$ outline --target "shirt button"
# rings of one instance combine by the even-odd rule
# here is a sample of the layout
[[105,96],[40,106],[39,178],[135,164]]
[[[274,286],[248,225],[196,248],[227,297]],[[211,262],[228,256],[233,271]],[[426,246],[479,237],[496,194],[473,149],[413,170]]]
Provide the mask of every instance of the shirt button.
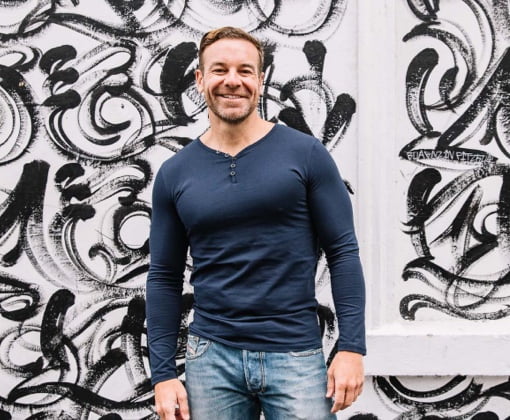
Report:
[[236,164],[235,163],[231,163],[230,167],[233,168],[237,167],[236,166]]
[[224,156],[225,157],[229,157],[229,154],[225,153]]
[[230,174],[232,176],[233,176],[237,173],[235,171],[231,171]]

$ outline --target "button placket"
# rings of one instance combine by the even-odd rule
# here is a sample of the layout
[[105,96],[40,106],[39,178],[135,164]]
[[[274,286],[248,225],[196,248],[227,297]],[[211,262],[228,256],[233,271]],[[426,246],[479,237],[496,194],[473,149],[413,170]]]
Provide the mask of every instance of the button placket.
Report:
[[236,163],[236,159],[235,157],[231,157],[230,168],[230,174],[231,180],[233,183],[237,182],[236,177],[236,173],[237,175],[236,169],[235,169],[237,165]]

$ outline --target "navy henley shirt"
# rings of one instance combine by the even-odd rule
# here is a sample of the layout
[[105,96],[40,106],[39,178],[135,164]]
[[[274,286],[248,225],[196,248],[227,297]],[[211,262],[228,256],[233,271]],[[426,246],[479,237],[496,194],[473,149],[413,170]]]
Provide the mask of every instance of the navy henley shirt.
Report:
[[298,351],[320,347],[321,340],[315,295],[315,278],[320,246],[325,251],[330,272],[332,292],[339,325],[338,349],[366,354],[364,318],[365,291],[349,196],[333,159],[319,140],[288,127],[276,124],[266,136],[232,156],[211,149],[197,139],[163,164],[156,177],[153,190],[153,207],[150,240],[151,259],[146,291],[148,340],[153,384],[177,377],[175,359],[181,312],[181,300],[186,257],[189,248],[193,263],[191,283],[194,287],[194,316],[189,332],[232,346],[253,351]]

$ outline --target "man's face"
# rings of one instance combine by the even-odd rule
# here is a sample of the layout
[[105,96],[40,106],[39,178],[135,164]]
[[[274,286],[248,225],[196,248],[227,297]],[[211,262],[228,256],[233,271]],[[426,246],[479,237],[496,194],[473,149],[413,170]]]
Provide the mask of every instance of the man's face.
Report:
[[211,118],[216,117],[222,121],[232,124],[238,124],[244,121],[256,111],[264,74],[259,74],[259,56],[256,47],[248,41],[240,39],[222,39],[210,45],[203,51],[202,60],[202,69],[196,70],[196,79],[198,90],[203,93],[211,114]]

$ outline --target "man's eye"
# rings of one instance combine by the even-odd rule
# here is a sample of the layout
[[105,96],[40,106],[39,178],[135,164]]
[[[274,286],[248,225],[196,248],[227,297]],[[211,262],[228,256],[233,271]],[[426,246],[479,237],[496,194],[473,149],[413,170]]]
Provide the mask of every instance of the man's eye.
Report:
[[225,70],[223,69],[213,69],[212,72],[216,74],[220,74],[225,72]]

